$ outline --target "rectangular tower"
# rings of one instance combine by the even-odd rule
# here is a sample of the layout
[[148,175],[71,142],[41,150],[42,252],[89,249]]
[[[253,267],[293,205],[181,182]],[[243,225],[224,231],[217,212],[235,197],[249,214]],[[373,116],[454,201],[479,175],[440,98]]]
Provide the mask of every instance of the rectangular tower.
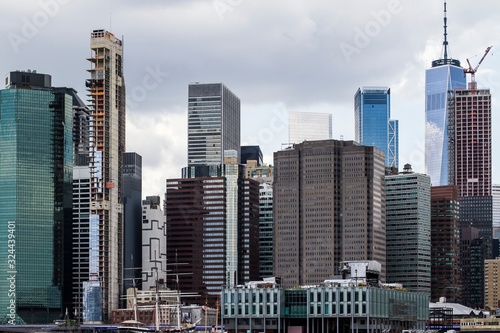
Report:
[[237,151],[232,151],[230,157],[226,157],[220,174],[207,177],[199,177],[167,180],[165,205],[167,232],[167,257],[169,263],[179,263],[178,272],[187,274],[180,279],[180,287],[182,291],[194,292],[206,297],[210,305],[214,307],[222,286],[237,285],[259,278],[259,185],[257,181],[244,178],[244,168],[237,164]]
[[289,143],[301,143],[304,141],[323,140],[332,139],[332,114],[327,113],[309,112],[293,112],[289,112]]
[[444,186],[431,187],[431,269],[432,273],[431,282],[431,301],[436,302],[442,297],[445,297],[448,302],[461,304],[461,292],[462,288],[460,254],[460,233],[459,206],[460,198],[458,188],[452,185]]
[[93,121],[93,129],[91,146],[92,190],[91,219],[93,215],[98,221],[99,229],[98,278],[101,282],[102,292],[103,320],[107,321],[111,315],[111,310],[118,308],[122,283],[123,261],[122,253],[123,243],[122,167],[122,154],[125,150],[125,88],[123,74],[123,48],[122,41],[106,30],[95,30],[91,33],[90,46],[91,50],[90,63],[90,77],[87,81],[88,93]]
[[128,288],[135,286],[140,289],[141,285],[140,281],[142,268],[142,250],[141,224],[142,218],[142,156],[134,152],[125,152],[123,155],[123,204],[124,208],[123,221],[123,264],[124,270],[123,275],[124,281],[122,294],[125,295]]
[[355,95],[355,141],[363,145],[370,146],[374,146],[383,151],[385,156],[385,165],[391,167],[398,167],[398,120],[390,120],[390,89],[386,87],[363,87],[358,89]]
[[273,186],[274,202],[274,275],[283,277],[283,286],[307,285],[319,283],[333,274],[338,274],[341,261],[352,260],[375,260],[382,264],[382,279],[385,279],[386,246],[384,164],[383,152],[375,147],[362,146],[352,141],[322,140],[324,141],[306,141],[291,148],[274,153],[274,182]]
[[429,264],[431,260],[431,226],[430,203],[431,190],[430,185],[430,177],[426,175],[412,172],[410,164],[406,164],[403,172],[396,175],[389,175],[385,177],[386,185],[386,225],[387,255],[387,283],[402,283],[404,287],[410,291],[431,295],[431,268]]
[[222,83],[216,83],[206,84],[194,83],[189,85],[188,90],[188,167],[199,165],[219,165],[223,163],[223,154],[225,150],[236,150],[238,153],[238,162],[240,154],[240,99],[233,93]]
[[[9,73],[6,79],[7,89],[0,90],[0,149],[2,156],[0,160],[0,222],[2,228],[0,232],[0,250],[2,257],[0,264],[0,317],[7,324],[36,323],[50,323],[59,317],[63,307],[70,306],[71,295],[62,295],[67,291],[71,292],[70,272],[64,265],[72,262],[63,256],[71,254],[66,249],[71,248],[71,229],[73,145],[72,135],[73,113],[72,97],[63,91],[56,91],[50,86],[51,79],[50,75],[33,72],[22,72],[18,71]],[[64,305],[63,297],[70,302]]]

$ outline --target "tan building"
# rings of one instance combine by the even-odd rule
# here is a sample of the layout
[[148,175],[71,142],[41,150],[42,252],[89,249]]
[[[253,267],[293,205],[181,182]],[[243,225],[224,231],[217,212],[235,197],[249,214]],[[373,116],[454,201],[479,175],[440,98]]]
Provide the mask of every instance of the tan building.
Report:
[[493,310],[499,308],[499,293],[498,288],[500,280],[499,281],[500,265],[500,257],[494,259],[489,259],[484,261],[484,304],[486,308]]
[[367,260],[376,260],[382,264],[382,280],[385,281],[386,247],[384,161],[384,153],[375,147],[362,146],[352,141],[323,140],[321,141],[307,141],[274,153],[274,229],[274,274],[282,278],[284,287],[317,284],[335,274],[339,274],[340,261]]
[[[102,311],[98,311],[98,305],[87,303],[87,307],[95,310],[84,310],[84,318],[88,314],[102,312],[102,321],[108,321],[111,315],[111,310],[118,308],[122,282],[123,260],[122,256],[123,238],[122,172],[123,160],[122,154],[125,150],[125,88],[123,76],[123,48],[122,41],[106,30],[94,30],[91,34],[90,45],[92,55],[88,59],[91,65],[89,70],[90,76],[86,83],[93,121],[92,127],[91,154],[90,162],[92,182],[91,186],[90,229],[98,228],[96,235],[91,233],[91,242],[99,245],[93,247],[89,257],[89,275],[96,281],[100,281],[99,285],[102,290]],[[95,317],[89,316],[83,320],[94,321],[99,320]],[[90,303],[99,298],[95,297]]]

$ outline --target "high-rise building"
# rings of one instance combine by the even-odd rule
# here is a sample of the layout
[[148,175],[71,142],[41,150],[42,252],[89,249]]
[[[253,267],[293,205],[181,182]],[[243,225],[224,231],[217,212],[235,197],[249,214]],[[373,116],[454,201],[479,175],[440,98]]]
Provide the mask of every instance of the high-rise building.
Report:
[[424,174],[412,172],[411,165],[406,164],[403,171],[396,175],[389,175],[385,177],[386,191],[386,274],[388,283],[401,283],[408,291],[423,293],[430,296],[431,292],[431,223],[430,200],[431,194],[430,177]]
[[307,140],[308,141],[332,139],[332,114],[327,113],[309,112],[297,112],[293,111],[289,113],[289,143],[300,143]]
[[362,145],[370,146],[374,146],[383,151],[385,155],[385,165],[389,167],[398,167],[398,152],[399,148],[398,137],[398,121],[390,119],[390,89],[386,87],[363,87],[358,89],[355,95],[355,140]]
[[274,203],[274,275],[282,277],[283,286],[309,285],[318,283],[337,273],[341,261],[366,260],[375,260],[382,264],[382,278],[385,282],[386,245],[385,186],[384,178],[385,172],[383,152],[372,146],[363,146],[351,141],[325,140],[321,141],[307,141],[274,153],[274,180],[273,187]]
[[51,76],[33,71],[9,73],[6,79],[6,89],[0,90],[0,149],[2,156],[0,162],[0,212],[3,228],[0,234],[0,249],[5,257],[0,262],[0,319],[5,324],[36,323],[49,323],[60,317],[64,307],[71,307],[71,295],[63,295],[71,290],[70,271],[71,258],[67,257],[71,232],[73,141],[72,137],[73,115],[72,96],[65,93],[63,89],[57,91],[51,87]]
[[241,146],[241,164],[247,164],[247,161],[251,160],[256,161],[256,166],[261,166],[263,163],[263,155],[259,145],[254,145],[252,146]]
[[93,121],[90,162],[91,166],[92,188],[91,218],[97,221],[99,237],[98,256],[98,276],[93,277],[98,280],[102,289],[102,320],[107,321],[111,315],[111,310],[118,308],[123,276],[123,225],[122,176],[123,154],[125,150],[125,86],[123,74],[123,46],[122,41],[106,30],[94,30],[91,34],[90,42],[91,54],[89,59],[91,66],[89,70],[91,76],[86,82]]
[[148,196],[142,202],[142,291],[152,290],[156,287],[156,283],[159,278],[165,278],[165,276],[158,276],[157,273],[163,272],[167,271],[166,263],[167,258],[166,253],[166,233],[165,216],[161,208],[160,196]]
[[225,150],[236,150],[238,153],[238,161],[240,161],[240,99],[233,93],[222,83],[213,83],[209,84],[191,83],[188,88],[188,167],[199,165],[219,165],[223,164],[223,154]]
[[462,304],[472,308],[483,308],[484,304],[484,261],[489,258],[487,257],[489,249],[487,241],[483,238],[480,237],[479,230],[473,227],[461,228],[461,254]]
[[136,287],[140,289],[141,285],[140,281],[142,268],[142,236],[141,238],[142,224],[142,156],[134,152],[125,152],[123,155],[123,205],[124,209],[123,220],[123,265],[124,269],[123,276],[123,287],[122,294],[125,295],[128,288]]
[[272,182],[262,182],[260,186],[259,194],[259,250],[260,256],[259,277],[262,278],[272,277],[273,275],[274,260],[273,255],[274,244],[273,211],[273,191]]
[[461,303],[461,286],[460,237],[459,205],[460,199],[458,188],[452,185],[444,186],[431,187],[431,270],[432,274],[431,279],[431,301],[435,302],[444,296],[448,302],[455,303]]
[[449,107],[448,92],[457,89],[466,88],[466,79],[464,73],[464,69],[460,66],[460,61],[449,57],[448,52],[446,2],[444,3],[444,30],[443,53],[442,58],[437,60],[432,61],[432,67],[426,70],[425,85],[425,116],[426,120],[425,137],[425,158],[426,172],[431,178],[431,182],[433,186],[441,186],[449,184],[449,175],[448,146],[449,142],[448,133],[448,113]]
[[484,304],[485,308],[494,309],[499,308],[499,304],[500,298],[498,285],[500,284],[500,258],[496,258],[494,259],[489,259],[484,261],[484,279],[485,283],[484,287]]
[[475,89],[475,82],[469,84],[469,89],[456,89],[449,92],[448,136],[450,141],[449,152],[449,183],[453,184],[458,186],[462,197],[492,196],[492,149],[491,126],[492,122],[491,101],[491,95],[489,89]]
[[177,270],[180,274],[187,273],[180,278],[180,290],[198,293],[201,300],[207,300],[210,305],[215,305],[222,286],[233,286],[257,279],[259,272],[259,183],[255,180],[244,178],[244,167],[237,164],[238,156],[237,151],[226,151],[223,164],[218,175],[214,174],[208,177],[198,177],[167,180],[165,206],[167,233],[167,261],[172,264],[179,263]]
[[450,140],[449,151],[449,182],[458,186],[461,197],[461,213],[460,218],[462,227],[476,227],[479,231],[479,236],[491,243],[493,228],[492,166],[491,113],[491,95],[488,89],[476,89],[476,82],[470,82],[468,89],[456,89],[449,92],[449,118],[448,135]]
[[[500,230],[500,188],[500,184],[492,184],[493,210],[493,226],[496,230]],[[500,231],[496,234],[494,232],[494,238],[500,238]]]

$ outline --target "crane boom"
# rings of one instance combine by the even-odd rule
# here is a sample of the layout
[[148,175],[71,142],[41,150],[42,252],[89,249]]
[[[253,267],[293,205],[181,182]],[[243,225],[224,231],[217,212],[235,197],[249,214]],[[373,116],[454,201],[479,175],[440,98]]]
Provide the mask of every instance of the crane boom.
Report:
[[488,46],[486,50],[480,61],[478,63],[475,68],[472,68],[472,66],[468,58],[467,61],[469,68],[464,68],[464,74],[471,74],[471,83],[475,83],[475,74],[477,71],[479,67],[489,52],[491,50],[492,46]]

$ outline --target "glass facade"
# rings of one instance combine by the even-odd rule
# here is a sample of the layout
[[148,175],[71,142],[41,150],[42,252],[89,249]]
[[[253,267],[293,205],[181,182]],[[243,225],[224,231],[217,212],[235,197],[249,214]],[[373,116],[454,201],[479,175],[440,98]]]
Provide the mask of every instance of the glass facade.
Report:
[[18,323],[17,314],[27,323],[45,323],[61,316],[62,308],[64,234],[66,227],[70,226],[71,197],[73,152],[72,139],[72,98],[65,94],[57,94],[48,89],[44,90],[26,89],[6,89],[0,91],[0,150],[2,154],[0,161],[0,223],[3,227],[0,233],[0,251],[5,259],[0,261],[0,318],[7,323]]
[[221,83],[211,84],[197,84],[189,84],[188,91],[189,96],[188,103],[188,166],[199,165],[220,165],[223,161],[223,152],[226,150],[237,150],[239,156],[240,146],[240,99]]
[[254,288],[246,286],[242,288],[225,288],[222,293],[223,323],[226,329],[235,332],[240,332],[244,330],[256,331],[287,332],[292,328],[301,327],[302,331],[313,332],[347,332],[354,331],[358,332],[377,331],[391,331],[403,328],[424,329],[429,315],[429,300],[428,296],[418,293],[362,286],[336,287],[315,287],[290,289],[272,288]]
[[451,64],[447,64],[430,68],[426,72],[426,81],[425,85],[426,93],[425,109],[426,119],[425,150],[425,156],[426,172],[431,178],[432,186],[439,186],[448,185],[448,91],[455,89],[466,88],[466,79],[463,70],[458,64],[455,65]]
[[259,247],[260,259],[259,272],[260,278],[270,277],[273,276],[273,267],[274,259],[273,261],[274,238],[273,215],[273,189],[271,184],[264,183],[260,185],[259,195],[259,243],[260,243]]
[[431,290],[431,244],[430,179],[427,175],[408,172],[404,172],[397,175],[386,176],[385,180],[386,186],[386,223],[387,283],[400,283],[409,291],[422,293],[430,296]]
[[311,112],[289,112],[289,143],[300,143],[307,140],[310,141],[332,139],[332,114]]
[[390,89],[386,87],[364,87],[357,90],[355,97],[355,140],[359,143],[366,146],[375,146],[385,153],[385,166],[398,167],[398,120],[390,120]]

